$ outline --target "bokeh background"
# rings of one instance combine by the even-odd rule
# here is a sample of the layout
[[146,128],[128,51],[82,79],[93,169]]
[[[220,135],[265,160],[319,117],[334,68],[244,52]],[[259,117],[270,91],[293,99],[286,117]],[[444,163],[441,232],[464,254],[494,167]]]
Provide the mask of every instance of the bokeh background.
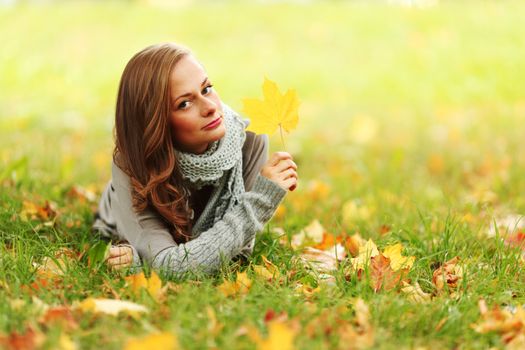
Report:
[[[2,1],[0,7],[0,178],[16,183],[23,196],[40,196],[58,200],[66,187],[77,184],[99,192],[110,177],[113,118],[116,92],[120,75],[129,58],[147,45],[171,40],[189,46],[206,68],[223,100],[239,111],[244,97],[259,97],[264,75],[277,82],[283,90],[295,88],[301,100],[299,128],[286,137],[286,150],[293,154],[300,166],[301,186],[287,204],[292,214],[321,216],[329,226],[345,229],[340,208],[349,200],[367,207],[364,225],[379,225],[381,221],[399,222],[421,209],[463,216],[498,211],[524,211],[524,183],[522,175],[525,164],[523,130],[525,115],[525,31],[521,15],[525,7],[521,1],[115,1],[108,2],[46,1]],[[272,150],[284,149],[278,137],[273,137]],[[315,195],[323,195],[323,205],[317,204]],[[306,190],[314,197],[300,197]]]

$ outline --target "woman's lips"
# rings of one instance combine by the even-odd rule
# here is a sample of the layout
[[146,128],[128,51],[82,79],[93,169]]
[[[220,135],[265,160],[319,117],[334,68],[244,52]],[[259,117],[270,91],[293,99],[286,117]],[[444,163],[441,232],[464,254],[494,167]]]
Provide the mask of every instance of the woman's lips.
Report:
[[208,130],[214,129],[215,128],[219,126],[222,122],[222,117],[218,117],[218,118],[214,120],[205,126],[204,125],[203,129]]

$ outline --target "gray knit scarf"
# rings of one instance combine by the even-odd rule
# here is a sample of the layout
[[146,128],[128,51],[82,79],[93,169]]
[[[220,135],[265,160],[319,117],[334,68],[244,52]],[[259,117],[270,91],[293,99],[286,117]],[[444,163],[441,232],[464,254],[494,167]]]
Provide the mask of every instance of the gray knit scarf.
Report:
[[224,137],[210,145],[210,147],[204,153],[200,154],[187,153],[178,151],[177,157],[181,173],[184,180],[193,188],[200,189],[206,185],[212,185],[219,188],[219,197],[214,217],[213,223],[221,219],[224,214],[230,207],[239,202],[240,195],[245,192],[242,170],[242,149],[246,136],[244,128],[246,126],[229,106],[222,104],[226,132]]

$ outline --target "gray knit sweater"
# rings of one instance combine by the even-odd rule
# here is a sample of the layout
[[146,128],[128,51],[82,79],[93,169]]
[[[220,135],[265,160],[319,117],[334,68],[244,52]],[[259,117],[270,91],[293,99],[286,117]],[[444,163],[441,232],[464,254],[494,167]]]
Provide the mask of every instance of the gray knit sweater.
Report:
[[[138,214],[132,208],[131,190],[129,178],[116,164],[112,162],[112,179],[108,184],[102,196],[93,228],[105,235],[129,242],[134,251],[133,267],[138,267],[144,260],[157,269],[167,270],[172,273],[179,275],[189,271],[211,273],[218,269],[222,261],[227,261],[240,254],[247,255],[251,253],[255,236],[271,218],[286,192],[275,183],[260,175],[260,170],[267,158],[268,139],[248,132],[243,151],[243,176],[246,192],[242,194],[240,203],[231,208],[211,227],[204,227],[203,232],[193,232],[194,238],[186,243],[176,244],[165,223],[152,208]],[[199,223],[210,221],[208,216],[213,216],[221,188],[226,183],[221,180],[218,186],[214,187],[207,203],[194,226],[198,227]]]

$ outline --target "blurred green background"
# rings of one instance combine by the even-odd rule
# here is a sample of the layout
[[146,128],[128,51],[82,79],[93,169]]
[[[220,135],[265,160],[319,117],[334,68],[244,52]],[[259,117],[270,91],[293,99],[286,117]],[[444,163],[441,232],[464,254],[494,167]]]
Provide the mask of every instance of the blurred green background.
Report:
[[[45,191],[53,186],[77,183],[101,188],[109,178],[115,96],[121,72],[132,55],[147,45],[172,40],[190,47],[205,66],[223,100],[237,110],[241,110],[243,97],[261,97],[261,84],[265,75],[278,83],[283,90],[295,88],[301,100],[299,129],[287,136],[286,147],[299,161],[303,188],[314,178],[339,189],[340,201],[349,197],[370,196],[380,190],[406,195],[411,201],[443,204],[447,207],[464,204],[462,198],[494,192],[501,202],[522,210],[524,185],[520,175],[524,167],[523,124],[525,117],[525,29],[522,16],[525,6],[522,1],[412,1],[393,2],[373,1],[249,1],[15,2],[4,1],[0,9],[0,163],[4,177],[11,177],[30,190]],[[275,136],[272,149],[283,149]]]

